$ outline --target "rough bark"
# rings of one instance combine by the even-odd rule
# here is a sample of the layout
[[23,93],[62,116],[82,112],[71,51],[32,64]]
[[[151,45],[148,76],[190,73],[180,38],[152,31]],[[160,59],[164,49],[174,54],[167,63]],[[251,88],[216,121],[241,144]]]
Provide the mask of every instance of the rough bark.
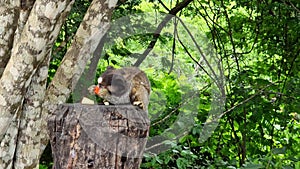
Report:
[[13,46],[14,46],[20,41],[21,35],[22,32],[27,21],[32,8],[35,2],[35,0],[19,0],[20,4],[18,11],[19,16],[16,18],[18,18],[17,23],[17,27],[14,33],[13,42]]
[[[33,165],[38,165],[38,161],[39,162],[36,149],[39,151],[39,146],[38,149],[33,146],[37,143],[34,141],[39,141],[35,135],[39,130],[39,124],[37,120],[40,120],[40,109],[34,109],[44,97],[44,93],[45,93],[48,68],[50,53],[49,53],[46,60],[41,64],[39,69],[36,74],[34,74],[29,88],[26,93],[25,98],[28,102],[24,102],[21,115],[20,116],[20,122],[18,126],[19,127],[17,137],[18,135],[16,146],[16,151],[15,155],[14,168],[38,168]],[[20,40],[22,31],[28,19],[28,17],[35,1],[36,0],[22,0],[20,6],[17,28],[15,31],[13,39],[14,43],[14,47]]]
[[[50,114],[54,112],[58,104],[65,103],[67,99],[76,86],[77,82],[84,70],[88,62],[91,58],[97,46],[109,28],[110,19],[114,8],[116,5],[117,1],[107,0],[94,0],[90,6],[74,38],[71,46],[68,50],[63,60],[46,92],[46,97],[43,106],[42,115],[42,119],[47,119]],[[41,140],[41,149],[43,149],[47,144],[49,140],[48,135],[46,129],[46,121],[42,121],[41,128],[40,136]]]
[[49,53],[47,57],[41,65],[39,69],[36,73],[32,78],[30,86],[27,91],[24,100],[22,112],[20,116],[20,122],[18,132],[16,151],[14,158],[15,159],[14,164],[14,168],[18,168],[22,169],[27,168],[38,168],[39,160],[40,145],[39,144],[40,140],[38,136],[39,136],[41,120],[41,106],[45,95],[47,78],[48,76],[48,69],[50,58],[51,53]]
[[14,33],[17,27],[17,24],[19,13],[20,2],[17,0],[13,0],[9,1],[1,1],[0,6],[0,78],[2,74],[10,57],[12,45],[13,45],[13,41]]
[[24,92],[30,82],[32,76],[35,72],[38,66],[44,59],[52,45],[57,35],[53,32],[55,23],[68,4],[67,1],[51,1],[50,3],[47,1],[39,1],[35,4],[27,23],[24,28],[20,41],[13,47],[11,57],[6,66],[0,81],[1,88],[0,89],[0,121],[2,125],[0,132],[0,139],[4,135],[12,118],[16,112],[20,110],[20,106],[23,99]]
[[[23,105],[23,111],[20,117],[20,124],[19,128],[18,139],[15,156],[14,167],[17,168],[39,168],[39,163],[40,153],[44,150],[41,150],[40,145],[40,141],[39,134],[41,130],[41,121],[45,119],[41,119],[41,108],[44,98],[46,90],[46,83],[48,75],[48,71],[51,54],[49,50],[48,55],[44,61],[39,67],[37,72],[33,75],[32,80],[28,89],[26,93]],[[68,12],[70,11],[72,3],[71,2],[65,11],[65,14],[60,15],[60,17],[56,23],[54,32],[58,33],[61,27],[64,22]]]
[[70,10],[70,1],[50,1],[52,2],[46,1],[38,1],[35,3],[22,32],[22,36],[20,36],[19,41],[14,44],[9,62],[7,64],[0,80],[0,123],[2,124],[0,128],[0,138],[1,142],[0,147],[0,168],[17,168],[14,164],[14,157],[16,149],[20,120],[22,113],[22,106],[25,96],[34,74],[38,72],[38,70],[48,54],[59,32],[60,28],[56,28],[58,20],[64,15]]
[[46,129],[46,119],[51,112],[55,109],[57,104],[65,102],[74,88],[87,63],[92,55],[99,42],[108,29],[112,11],[116,5],[117,1],[101,0],[94,0],[87,13],[73,41],[73,44],[67,53],[61,65],[46,92],[45,86],[46,72],[47,72],[50,52],[54,41],[60,31],[61,25],[71,8],[73,1],[69,0],[56,1],[42,0],[43,1],[27,0],[1,2],[0,7],[0,64],[0,76],[3,70],[0,82],[0,168],[38,168],[38,160],[49,140]]
[[48,120],[48,128],[51,139],[50,139],[54,160],[54,168],[58,169],[65,168],[82,169],[86,168],[103,169],[137,169],[140,165],[147,139],[150,122],[145,111],[134,106],[129,105],[121,106],[87,105],[75,104],[71,104],[67,105],[60,105],[54,115]]

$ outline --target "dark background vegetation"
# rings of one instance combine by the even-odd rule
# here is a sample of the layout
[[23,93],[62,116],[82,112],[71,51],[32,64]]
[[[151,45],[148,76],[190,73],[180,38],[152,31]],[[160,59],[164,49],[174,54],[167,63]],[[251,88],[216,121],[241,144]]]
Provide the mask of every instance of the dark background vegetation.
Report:
[[[203,143],[198,143],[198,137],[210,107],[204,104],[209,104],[211,97],[207,90],[201,91],[200,98],[201,104],[194,125],[189,134],[180,139],[178,143],[174,144],[171,149],[154,156],[149,155],[144,158],[141,168],[271,168],[300,168],[300,56],[300,3],[296,0],[215,0],[209,1],[195,0],[178,12],[178,17],[205,24],[205,34],[212,43],[219,56],[224,70],[226,95],[225,113],[220,120],[217,128],[209,139]],[[151,128],[150,137],[160,133],[176,119],[176,113],[170,114],[175,111],[182,101],[178,86],[179,80],[169,72],[161,70],[163,76],[152,76],[148,74],[153,90],[160,90],[167,98],[164,110],[156,122]],[[75,4],[53,48],[52,60],[49,72],[49,81],[50,81],[66,51],[90,3],[86,0],[78,0]],[[109,64],[119,67],[127,64],[123,61],[138,48],[146,49],[151,41],[152,36],[139,36],[121,40],[118,44],[103,52],[99,65],[98,74]],[[126,2],[121,1],[114,13],[113,20],[126,15],[152,11],[168,13],[168,9],[176,7],[177,1],[153,1],[131,0]],[[51,167],[51,151],[47,148],[41,160],[41,168]],[[160,36],[156,47],[173,44],[174,36]],[[185,67],[192,67],[196,65],[191,58],[181,56]],[[159,124],[160,119],[164,119],[168,118]],[[169,45],[171,50],[173,45]],[[137,44],[141,46],[132,46]]]

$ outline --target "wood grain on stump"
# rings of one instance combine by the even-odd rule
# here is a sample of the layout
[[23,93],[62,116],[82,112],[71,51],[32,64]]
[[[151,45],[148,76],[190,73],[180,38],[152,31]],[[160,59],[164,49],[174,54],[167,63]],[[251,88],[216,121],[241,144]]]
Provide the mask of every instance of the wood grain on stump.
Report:
[[129,105],[110,105],[108,106],[102,105],[64,104],[59,106],[54,115],[49,118],[48,123],[48,128],[54,161],[53,168],[58,169],[82,169],[86,168],[97,169],[130,169],[139,168],[143,155],[143,153],[146,143],[150,124],[147,113],[135,106]]

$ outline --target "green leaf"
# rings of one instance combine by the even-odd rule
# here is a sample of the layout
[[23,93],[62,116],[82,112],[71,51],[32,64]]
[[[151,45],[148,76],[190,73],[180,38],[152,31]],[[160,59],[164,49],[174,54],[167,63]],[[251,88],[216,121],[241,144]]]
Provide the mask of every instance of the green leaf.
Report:
[[264,166],[260,164],[248,164],[245,166],[241,168],[244,169],[255,169],[264,168]]
[[285,154],[286,152],[286,147],[281,147],[283,148],[273,148],[272,150],[273,154]]
[[176,160],[176,164],[178,168],[179,169],[185,169],[188,163],[188,161],[184,158],[179,158]]

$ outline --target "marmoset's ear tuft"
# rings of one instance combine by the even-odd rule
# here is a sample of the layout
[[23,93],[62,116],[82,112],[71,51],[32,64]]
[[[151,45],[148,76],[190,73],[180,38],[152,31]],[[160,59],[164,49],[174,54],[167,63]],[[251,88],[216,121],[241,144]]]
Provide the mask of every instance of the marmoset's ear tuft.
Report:
[[100,77],[98,79],[98,84],[102,83],[103,79],[104,78]]
[[108,70],[112,70],[116,69],[112,66],[107,66],[106,70],[107,69]]

